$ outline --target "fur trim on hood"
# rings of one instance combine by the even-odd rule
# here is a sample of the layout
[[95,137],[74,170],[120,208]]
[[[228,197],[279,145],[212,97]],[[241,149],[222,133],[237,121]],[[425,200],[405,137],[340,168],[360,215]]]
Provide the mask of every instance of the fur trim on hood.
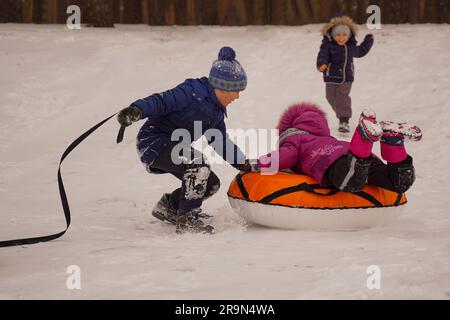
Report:
[[277,127],[280,134],[290,128],[296,128],[308,131],[314,134],[321,135],[329,135],[329,130],[326,118],[326,113],[317,105],[313,103],[307,102],[303,102],[292,105],[285,110],[281,116]]
[[354,37],[355,36],[356,36],[358,29],[357,25],[356,25],[350,17],[346,16],[339,16],[334,18],[333,18],[322,28],[321,33],[323,36],[327,36],[327,34],[330,38],[331,36],[330,32],[333,27],[339,24],[347,25],[350,29]]

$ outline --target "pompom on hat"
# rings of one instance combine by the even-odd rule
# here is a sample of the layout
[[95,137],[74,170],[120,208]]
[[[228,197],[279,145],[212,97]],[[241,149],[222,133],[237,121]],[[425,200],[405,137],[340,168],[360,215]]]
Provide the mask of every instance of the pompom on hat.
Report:
[[209,77],[209,81],[214,88],[219,89],[225,91],[231,91],[236,92],[245,90],[247,83],[247,76],[244,69],[239,62],[235,60],[236,54],[234,50],[230,47],[224,47],[221,48],[218,55],[218,59],[213,62],[212,67],[210,71]]

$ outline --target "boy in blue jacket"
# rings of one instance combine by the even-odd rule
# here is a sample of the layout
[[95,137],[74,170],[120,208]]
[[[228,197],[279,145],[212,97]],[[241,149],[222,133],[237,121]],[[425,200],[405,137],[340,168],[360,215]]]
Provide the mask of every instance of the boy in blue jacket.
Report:
[[[193,232],[214,233],[214,228],[210,225],[206,225],[203,220],[210,217],[201,211],[202,202],[217,192],[220,186],[219,178],[213,173],[203,154],[189,144],[204,135],[217,153],[238,170],[245,171],[257,170],[255,166],[251,165],[242,152],[228,137],[224,120],[227,114],[226,108],[230,103],[239,98],[239,92],[245,90],[247,83],[247,77],[243,68],[235,58],[235,51],[229,47],[223,47],[219,52],[218,60],[214,61],[208,78],[188,79],[174,88],[158,94],[153,94],[146,98],[137,100],[118,114],[118,121],[123,126],[128,126],[141,119],[147,119],[137,135],[137,147],[140,159],[149,173],[170,173],[181,180],[181,187],[170,193],[165,193],[152,211],[152,216],[175,225],[177,233]],[[188,140],[179,141],[175,138],[177,129],[183,129],[190,136]],[[208,134],[214,129],[217,134]]]
[[357,58],[365,56],[371,48],[374,42],[372,34],[367,34],[363,41],[358,47],[356,37],[357,27],[354,23],[351,18],[344,16],[338,16],[331,19],[329,23],[324,26],[322,30],[323,39],[317,59],[316,65],[318,70],[323,73],[323,77],[326,84],[326,97],[335,112],[339,122],[339,132],[345,133],[349,132],[349,120],[352,116],[351,99],[349,96],[354,78],[354,72],[353,57]]

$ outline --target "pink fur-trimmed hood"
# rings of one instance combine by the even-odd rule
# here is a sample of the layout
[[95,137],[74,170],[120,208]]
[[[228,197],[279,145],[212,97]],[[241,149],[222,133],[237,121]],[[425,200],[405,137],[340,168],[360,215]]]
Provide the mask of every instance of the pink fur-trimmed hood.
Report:
[[309,102],[302,102],[289,106],[283,113],[280,119],[277,127],[280,134],[290,128],[295,128],[307,131],[312,134],[320,136],[330,136],[330,130],[327,121],[325,112],[317,105]]

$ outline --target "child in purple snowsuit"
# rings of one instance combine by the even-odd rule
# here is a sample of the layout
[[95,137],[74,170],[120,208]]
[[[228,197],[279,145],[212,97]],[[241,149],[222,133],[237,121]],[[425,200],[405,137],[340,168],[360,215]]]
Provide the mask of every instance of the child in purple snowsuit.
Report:
[[355,36],[358,29],[350,17],[340,16],[332,19],[322,29],[323,40],[317,58],[316,66],[319,71],[323,73],[323,77],[326,84],[326,97],[335,112],[339,122],[339,132],[349,132],[349,127],[348,122],[352,115],[350,92],[354,78],[354,72],[353,57],[357,58],[365,56],[371,48],[374,42],[372,34],[366,35],[363,42],[358,46]]
[[[318,106],[310,103],[301,103],[290,106],[284,113],[279,121],[278,127],[280,134],[279,149],[259,158],[259,167],[270,167],[272,161],[278,156],[279,170],[290,169],[296,173],[301,173],[312,177],[323,185],[331,185],[341,190],[351,192],[359,192],[368,183],[399,193],[405,192],[413,183],[415,179],[415,172],[411,155],[407,154],[404,145],[404,138],[419,141],[422,135],[419,128],[405,124],[399,124],[387,121],[378,123],[373,112],[366,110],[361,114],[358,125],[350,142],[338,140],[330,135],[330,131],[325,114]],[[381,155],[387,164],[371,153],[373,143],[381,139]]]

